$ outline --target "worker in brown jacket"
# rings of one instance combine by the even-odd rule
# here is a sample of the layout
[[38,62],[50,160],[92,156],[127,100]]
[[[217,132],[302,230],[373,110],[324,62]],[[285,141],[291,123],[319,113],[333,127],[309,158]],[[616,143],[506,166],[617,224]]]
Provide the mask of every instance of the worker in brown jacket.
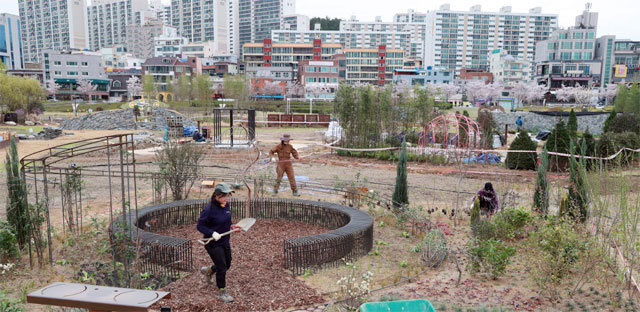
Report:
[[296,183],[291,159],[290,158],[292,154],[294,159],[299,159],[297,151],[290,145],[291,137],[289,134],[284,134],[280,139],[281,143],[272,148],[269,153],[272,163],[276,161],[274,154],[278,155],[277,165],[276,169],[277,177],[276,183],[274,189],[274,194],[278,193],[280,183],[284,173],[286,173],[294,196],[299,196]]

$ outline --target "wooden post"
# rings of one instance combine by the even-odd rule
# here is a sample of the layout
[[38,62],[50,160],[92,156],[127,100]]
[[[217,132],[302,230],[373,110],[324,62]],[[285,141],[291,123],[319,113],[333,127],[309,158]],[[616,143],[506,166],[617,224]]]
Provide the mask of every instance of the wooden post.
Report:
[[505,124],[505,146],[509,144],[507,144],[508,140],[508,124]]

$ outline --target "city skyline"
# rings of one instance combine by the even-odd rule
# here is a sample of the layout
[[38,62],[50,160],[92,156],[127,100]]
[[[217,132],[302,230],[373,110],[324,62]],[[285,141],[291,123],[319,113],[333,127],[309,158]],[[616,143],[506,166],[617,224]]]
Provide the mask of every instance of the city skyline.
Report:
[[[548,14],[557,14],[559,27],[565,28],[573,26],[575,16],[580,14],[584,9],[586,1],[571,0],[562,2],[550,0],[541,0],[534,3],[526,3],[518,1],[497,3],[486,0],[469,0],[445,1],[419,4],[414,0],[395,0],[392,10],[386,8],[383,1],[378,0],[368,1],[355,1],[327,0],[323,1],[299,0],[296,3],[296,13],[306,15],[310,17],[326,17],[348,19],[353,15],[361,21],[373,21],[376,16],[381,16],[384,21],[391,21],[394,14],[405,12],[410,9],[424,13],[428,11],[437,10],[440,5],[449,3],[452,10],[466,11],[472,6],[478,4],[482,6],[482,11],[491,12],[497,12],[502,6],[512,6],[512,12],[526,12],[533,7],[542,7],[542,12]],[[628,22],[634,19],[640,8],[640,4],[632,0],[617,0],[612,7],[611,1],[599,1],[592,1],[592,11],[599,13],[599,26],[598,35],[614,35],[618,38],[629,39],[640,39],[640,28],[628,27]],[[0,13],[18,14],[18,0],[9,0]],[[171,0],[162,0],[163,4],[169,5]]]

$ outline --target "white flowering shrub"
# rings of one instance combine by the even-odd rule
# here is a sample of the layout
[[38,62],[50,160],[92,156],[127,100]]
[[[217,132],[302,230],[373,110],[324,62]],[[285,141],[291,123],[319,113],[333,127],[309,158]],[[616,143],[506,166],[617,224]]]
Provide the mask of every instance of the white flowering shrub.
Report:
[[14,263],[10,263],[4,264],[0,263],[0,276],[3,275],[7,274],[12,270],[15,265]]
[[353,263],[347,262],[346,265],[349,270],[349,273],[336,282],[340,288],[340,299],[346,302],[345,304],[355,309],[357,309],[362,303],[366,302],[367,297],[371,290],[371,282],[373,273],[369,271],[362,273],[357,270],[357,266]]

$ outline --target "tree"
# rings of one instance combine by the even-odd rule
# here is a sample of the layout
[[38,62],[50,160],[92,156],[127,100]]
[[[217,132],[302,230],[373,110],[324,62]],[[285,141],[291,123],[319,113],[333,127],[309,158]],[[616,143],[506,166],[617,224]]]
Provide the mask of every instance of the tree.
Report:
[[483,97],[489,101],[491,103],[492,103],[499,99],[501,95],[502,91],[502,85],[498,84],[500,83],[492,83],[484,86],[482,94],[484,95]]
[[20,109],[26,109],[30,114],[36,108],[41,108],[41,101],[45,94],[43,88],[37,80],[8,75],[1,71],[0,72],[0,104],[5,105],[9,111],[14,111]]
[[265,95],[282,95],[283,93],[283,87],[279,82],[273,81],[265,81],[263,86],[261,90],[261,93]]
[[573,87],[568,87],[564,86],[561,88],[556,90],[555,97],[556,95],[556,99],[562,102],[566,102],[570,101],[573,97]]
[[170,141],[165,143],[164,147],[156,152],[154,159],[159,165],[164,179],[171,190],[173,199],[179,200],[188,198],[192,186],[199,177],[200,167],[205,154],[197,146],[190,144],[182,144]]
[[530,82],[532,83],[527,84],[527,87],[528,91],[526,95],[526,100],[529,105],[532,105],[537,102],[543,99],[545,95],[546,91],[546,88],[534,82]]
[[536,188],[534,194],[533,202],[533,206],[534,210],[540,213],[545,215],[548,213],[549,205],[549,188],[547,176],[548,164],[548,152],[545,146],[541,155],[540,160],[540,164],[538,165],[537,172]]
[[76,91],[82,95],[86,95],[89,101],[90,99],[91,101],[91,93],[96,91],[97,87],[97,86],[92,84],[90,81],[82,79],[84,80],[78,80]]
[[569,133],[573,140],[576,140],[577,138],[578,124],[577,117],[573,108],[572,108],[570,112],[570,113],[567,124],[567,129]]
[[242,107],[244,103],[248,100],[250,93],[250,83],[245,75],[224,75],[223,85],[224,95],[227,98],[231,98],[236,99],[238,106]]
[[332,94],[332,88],[326,83],[314,83],[312,84],[308,84],[306,88],[306,93],[311,95],[314,99],[320,98],[326,95]]
[[515,83],[512,88],[510,93],[511,93],[516,101],[517,104],[522,104],[527,100],[528,92],[529,94],[528,84],[521,81],[520,81],[516,83]]
[[289,81],[290,82],[287,82],[285,87],[286,97],[289,98],[299,98],[304,97],[305,90],[304,86],[297,82],[293,82]]
[[[568,154],[570,146],[571,138],[568,131],[565,126],[564,122],[560,120],[550,134],[545,144],[545,148],[550,152],[554,152],[559,153]],[[567,156],[550,155],[550,170],[558,171],[566,169],[567,163]]]
[[193,87],[191,79],[188,76],[184,75],[180,75],[177,80],[177,82],[175,92],[175,96],[179,99],[183,101],[189,101],[190,105],[193,97]]
[[627,107],[629,106],[626,104],[631,102],[631,94],[630,90],[626,85],[622,84],[618,87],[616,96],[614,101],[615,111],[620,112],[626,112]]
[[486,86],[484,82],[479,80],[473,80],[468,82],[465,86],[465,96],[466,94],[468,100],[473,104],[474,104],[486,94],[485,91]]
[[588,87],[583,87],[576,85],[577,86],[571,89],[576,104],[585,105],[593,104],[594,94],[590,87],[589,89]]
[[16,144],[12,135],[11,137],[10,148],[6,155],[5,167],[7,179],[7,203],[6,201],[7,220],[13,229],[17,239],[19,246],[24,247],[29,239],[28,234],[28,214],[26,204],[26,186],[21,174],[20,165]]
[[142,81],[143,91],[145,98],[148,102],[150,102],[156,99],[157,90],[156,87],[154,78],[150,75],[144,75]]
[[211,99],[212,89],[212,83],[208,80],[206,76],[202,75],[197,75],[193,82],[196,95],[201,105],[205,104]]
[[137,76],[132,76],[126,81],[128,94],[130,99],[132,100],[142,92],[143,88],[142,84],[140,80]]
[[491,113],[487,110],[483,110],[478,113],[478,117],[477,122],[478,120],[479,129],[481,132],[480,140],[480,144],[481,148],[486,149],[493,149],[493,135],[497,127],[494,119]]
[[397,165],[397,173],[395,186],[394,191],[392,198],[393,204],[395,208],[403,208],[409,204],[408,194],[407,173],[407,159],[408,157],[406,147],[406,141],[403,140],[402,145],[402,149],[400,153]]
[[54,82],[56,81],[52,78],[47,82],[47,84],[46,91],[51,94],[53,95],[54,99],[55,100],[58,92],[60,88],[60,85]]
[[[584,159],[582,156],[579,163],[574,156],[570,158],[570,182],[568,195],[569,203],[569,208],[567,212],[567,215],[576,222],[584,223],[588,216],[587,205],[588,207],[588,200],[586,187],[584,183],[585,168],[584,167]],[[572,156],[575,155],[575,148],[572,140],[570,148]]]
[[436,88],[444,98],[445,102],[448,102],[449,100],[452,96],[457,94],[459,90],[458,86],[452,83],[440,83],[435,85]]
[[617,115],[617,113],[615,109],[611,111],[611,112],[607,118],[604,123],[603,130],[604,133],[609,132],[609,127],[610,129],[611,124],[616,117]]
[[341,19],[337,18],[331,18],[327,16],[327,17],[324,18],[316,17],[311,18],[310,23],[310,30],[314,30],[315,24],[319,23],[321,27],[321,30],[340,30],[340,25]]
[[514,141],[510,144],[509,150],[520,151],[524,150],[529,151],[534,151],[529,153],[513,152],[508,152],[505,162],[506,167],[510,169],[531,170],[536,168],[537,153],[535,152],[537,145],[530,137],[528,133],[523,129],[518,134]]

